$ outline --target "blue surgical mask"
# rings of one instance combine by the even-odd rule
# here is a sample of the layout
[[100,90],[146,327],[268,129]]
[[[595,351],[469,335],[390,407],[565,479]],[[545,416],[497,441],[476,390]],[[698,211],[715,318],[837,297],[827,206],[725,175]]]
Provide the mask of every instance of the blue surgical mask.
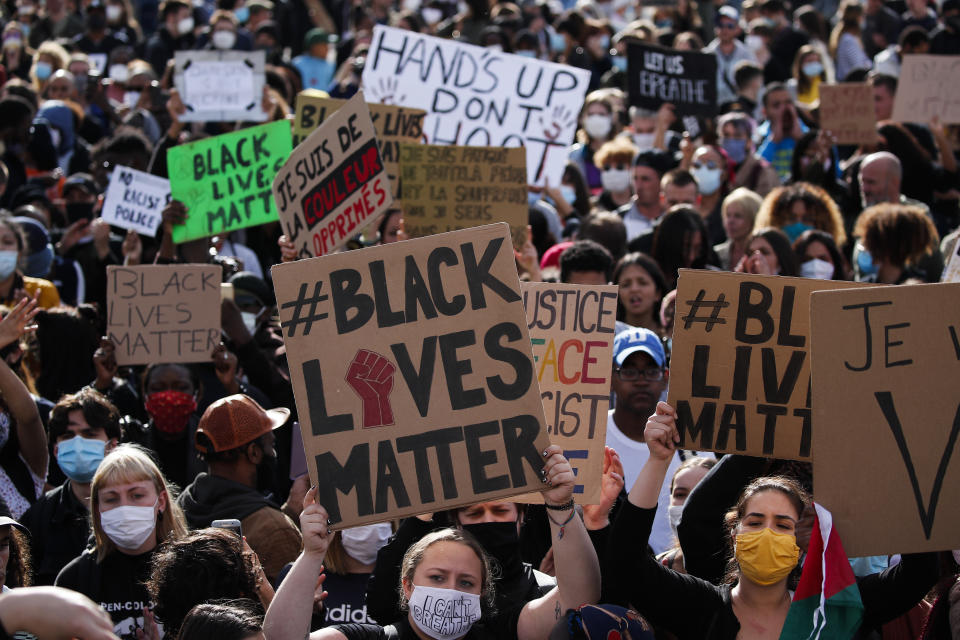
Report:
[[536,58],[536,52],[532,50],[519,50],[514,53],[519,56],[529,58]]
[[68,440],[61,442],[57,445],[57,462],[64,474],[73,481],[80,483],[90,483],[100,463],[104,457],[106,441],[89,439],[76,436]]
[[812,226],[801,222],[797,222],[785,226],[782,228],[783,232],[787,235],[791,243],[795,241],[798,237],[808,230],[813,229]]
[[532,192],[533,191],[528,191],[528,205],[531,206],[535,205],[541,198],[541,194]]
[[803,74],[809,78],[818,77],[823,73],[824,69],[822,63],[818,62],[810,62],[802,65],[802,70]]
[[234,14],[238,22],[242,24],[247,22],[249,18],[250,12],[249,8],[247,6],[243,6],[234,10]]
[[23,274],[30,277],[41,278],[45,278],[49,275],[50,269],[54,259],[54,252],[52,246],[48,243],[44,249],[30,255],[26,258],[23,270]]
[[729,157],[736,165],[740,165],[746,158],[747,139],[724,139],[721,144],[722,147]]
[[568,204],[573,205],[577,198],[576,189],[572,186],[564,184],[561,184],[559,188],[562,197]]
[[18,252],[14,251],[0,251],[0,280],[6,279],[12,275],[18,266]]
[[613,56],[611,60],[613,67],[623,72],[627,72],[627,61],[626,57],[622,56]]
[[36,77],[40,80],[46,80],[51,76],[52,72],[52,66],[50,63],[43,61],[38,61],[36,64],[35,71]]
[[563,35],[559,33],[550,33],[550,47],[551,51],[558,53],[564,51],[566,48],[566,41]]
[[877,273],[878,269],[874,262],[870,253],[862,245],[858,245],[859,252],[856,258],[857,267],[861,277],[873,275]]
[[692,169],[692,173],[697,182],[699,193],[705,195],[711,195],[717,192],[721,185],[722,179],[722,170],[718,168],[716,169],[711,169],[707,167],[703,167],[698,169]]

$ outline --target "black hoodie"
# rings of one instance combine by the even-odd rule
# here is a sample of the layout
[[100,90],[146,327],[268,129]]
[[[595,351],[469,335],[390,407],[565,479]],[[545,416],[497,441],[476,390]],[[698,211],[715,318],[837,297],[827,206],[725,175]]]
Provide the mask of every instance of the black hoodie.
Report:
[[212,521],[219,519],[243,519],[266,506],[279,510],[280,506],[252,488],[225,478],[201,472],[178,498],[178,503],[183,510],[189,525],[192,529],[209,527]]

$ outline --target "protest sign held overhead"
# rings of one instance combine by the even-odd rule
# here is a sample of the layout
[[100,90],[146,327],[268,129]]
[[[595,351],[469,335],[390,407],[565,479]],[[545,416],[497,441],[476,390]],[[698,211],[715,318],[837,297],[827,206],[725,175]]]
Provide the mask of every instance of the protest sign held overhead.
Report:
[[[401,106],[367,103],[379,145],[381,158],[390,180],[392,193],[396,196],[399,192],[399,143],[418,143],[422,138],[424,119],[427,113],[421,109],[412,109]],[[331,115],[346,104],[345,100],[323,97],[317,90],[306,90],[297,95],[293,137],[294,147],[298,146],[305,138]]]
[[630,105],[657,111],[664,102],[673,104],[678,115],[714,116],[717,108],[717,62],[714,54],[688,51],[680,51],[642,43],[630,42],[628,46],[628,63],[627,74],[628,96]]
[[809,303],[811,291],[863,286],[848,282],[691,270],[681,270],[678,284],[668,400],[677,412],[677,423],[682,448],[787,459],[809,460],[811,456],[811,410],[809,345]]
[[819,102],[820,127],[834,136],[838,144],[862,145],[873,145],[877,139],[875,109],[873,103],[873,87],[868,83],[842,83],[840,84],[821,84],[819,88],[820,104]]
[[175,51],[174,84],[187,111],[177,117],[183,122],[230,121],[244,121],[261,122],[267,120],[268,114],[263,111],[262,102],[265,83],[265,51],[203,50]]
[[960,55],[930,55],[908,54],[903,56],[900,74],[894,101],[892,119],[899,122],[929,123],[934,117],[938,117],[941,125],[960,123]]
[[811,309],[814,410],[814,496],[831,512],[848,556],[884,555],[960,548],[960,408],[956,386],[960,370],[960,284],[934,284],[817,292],[812,295]]
[[424,133],[429,144],[449,145],[525,147],[527,155],[527,184],[542,185],[548,180],[553,185],[560,184],[568,153],[567,147],[573,143],[579,115],[589,83],[590,71],[565,65],[545,62],[404,30],[376,25],[363,73],[363,84],[370,101],[420,108],[427,111]]
[[107,333],[116,346],[116,359],[119,366],[158,363],[200,362],[209,361],[213,350],[221,341],[220,293],[223,270],[220,265],[143,265],[128,267],[107,265]]
[[533,348],[534,366],[539,384],[550,441],[562,447],[576,474],[575,496],[579,504],[599,504],[605,451],[607,412],[609,407],[618,289],[616,285],[592,286],[547,283],[522,283],[521,288]]
[[272,273],[311,481],[319,487],[318,502],[324,505],[337,529],[512,496],[541,489],[542,452],[549,444],[508,227],[500,224],[273,266]]
[[186,204],[188,215],[186,224],[174,226],[173,239],[178,243],[277,220],[271,188],[275,176],[292,151],[290,124],[282,120],[173,147],[167,151],[168,168],[173,198]]
[[170,182],[166,179],[117,164],[114,168],[105,196],[101,217],[111,225],[132,230],[144,235],[155,237],[162,220],[162,211],[171,199]]
[[400,164],[404,197],[404,226],[408,237],[419,237],[503,221],[510,224],[514,246],[521,247],[526,240],[528,217],[526,154],[523,149],[402,144],[400,148]]
[[273,194],[285,233],[294,244],[301,258],[325,255],[340,247],[387,211],[393,201],[388,177],[382,161],[372,121],[362,93],[358,92],[296,148],[273,182]]

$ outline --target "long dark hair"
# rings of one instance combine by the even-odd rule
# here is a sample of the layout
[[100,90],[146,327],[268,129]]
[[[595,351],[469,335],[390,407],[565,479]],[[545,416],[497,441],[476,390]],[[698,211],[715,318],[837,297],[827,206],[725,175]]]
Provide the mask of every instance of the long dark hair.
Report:
[[756,238],[762,238],[768,242],[776,255],[780,266],[780,271],[779,275],[788,276],[797,276],[799,273],[799,269],[797,257],[792,248],[789,239],[783,231],[774,227],[767,227],[756,231],[753,233],[747,243],[748,250],[751,242]]
[[[665,214],[654,233],[652,248],[652,255],[660,267],[665,277],[671,284],[676,283],[679,268],[686,267],[697,269],[704,268],[708,263],[711,250],[708,233],[703,219],[697,211],[688,205],[676,205]],[[683,265],[685,250],[695,232],[701,235],[701,250],[690,265]]]
[[[658,328],[662,328],[659,311],[663,298],[667,291],[665,277],[657,262],[651,257],[641,252],[633,252],[622,257],[616,264],[613,275],[613,283],[619,286],[619,281],[623,271],[630,266],[637,266],[646,271],[657,287],[659,294],[653,310],[653,319]],[[626,312],[618,294],[616,320],[625,320]]]

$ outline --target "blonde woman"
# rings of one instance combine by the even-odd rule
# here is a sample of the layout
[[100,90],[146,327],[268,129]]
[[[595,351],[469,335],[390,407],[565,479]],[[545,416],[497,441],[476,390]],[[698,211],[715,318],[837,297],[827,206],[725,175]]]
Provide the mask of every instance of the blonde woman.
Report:
[[160,542],[185,537],[187,530],[182,512],[175,502],[172,489],[146,449],[125,443],[106,456],[98,468],[91,485],[90,512],[96,545],[73,560],[57,575],[56,584],[79,592],[99,603],[110,613],[116,635],[123,637],[133,637],[136,629],[142,629],[154,620],[149,608],[150,599],[144,583],[150,577],[152,557]]
[[44,41],[35,52],[29,74],[32,83],[35,90],[42,94],[48,81],[56,71],[66,68],[69,63],[70,55],[61,45],[53,41]]

